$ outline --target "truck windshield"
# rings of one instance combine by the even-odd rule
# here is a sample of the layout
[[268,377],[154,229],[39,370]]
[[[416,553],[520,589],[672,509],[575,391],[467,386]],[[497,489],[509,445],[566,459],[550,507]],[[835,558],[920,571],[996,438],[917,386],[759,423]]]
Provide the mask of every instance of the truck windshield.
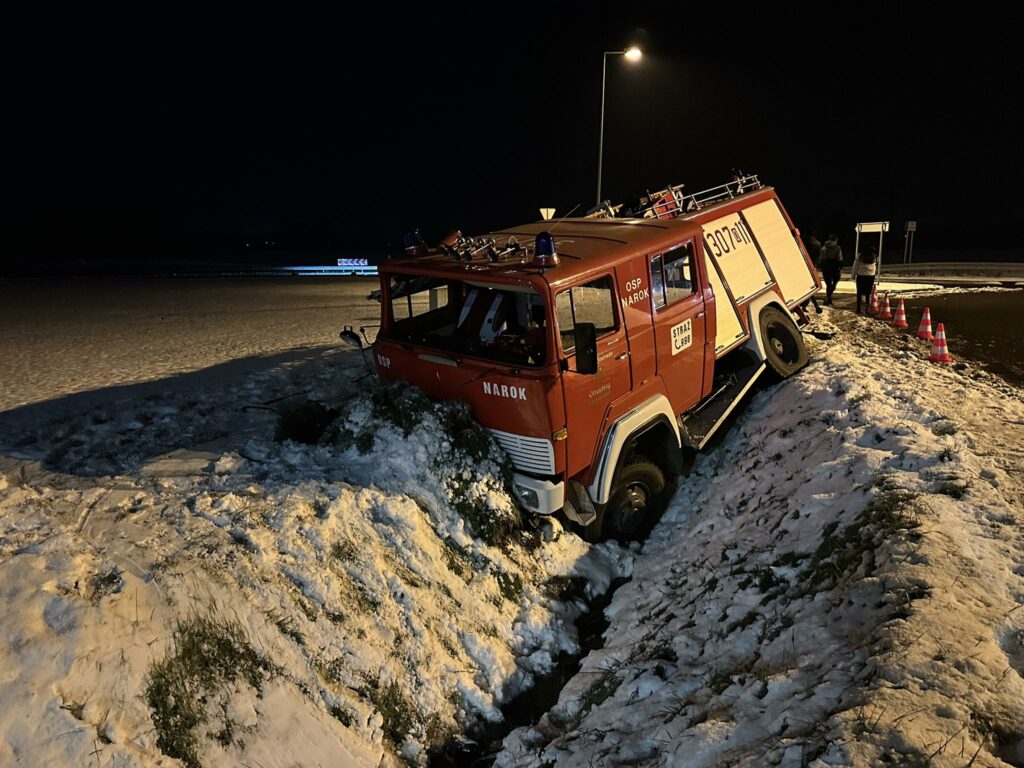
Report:
[[409,342],[437,349],[515,365],[540,366],[546,361],[547,346],[546,311],[543,298],[528,286],[488,284],[428,277],[392,275],[389,284],[391,320],[388,336],[396,340]]

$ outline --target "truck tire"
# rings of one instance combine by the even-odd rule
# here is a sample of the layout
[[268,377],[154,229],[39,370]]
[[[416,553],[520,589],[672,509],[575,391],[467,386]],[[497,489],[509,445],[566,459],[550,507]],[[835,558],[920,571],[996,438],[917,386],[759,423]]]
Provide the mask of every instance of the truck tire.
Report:
[[602,539],[616,538],[622,541],[633,541],[644,537],[651,529],[663,510],[665,502],[666,480],[661,469],[645,457],[635,455],[624,460],[617,472],[610,498],[602,511]]
[[766,357],[765,362],[779,379],[787,378],[808,363],[808,354],[799,330],[791,318],[777,307],[767,306],[759,314],[759,326]]

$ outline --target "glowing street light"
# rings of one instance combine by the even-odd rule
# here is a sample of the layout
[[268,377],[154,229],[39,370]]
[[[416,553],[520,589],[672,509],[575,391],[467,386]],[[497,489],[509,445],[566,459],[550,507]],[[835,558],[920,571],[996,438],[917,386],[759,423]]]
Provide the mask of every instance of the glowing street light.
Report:
[[638,62],[642,56],[642,52],[639,47],[633,46],[625,50],[603,52],[602,83],[599,147],[596,205],[601,205],[602,170],[603,158],[603,138],[604,128],[605,94],[607,59],[608,55],[622,55],[630,62]]

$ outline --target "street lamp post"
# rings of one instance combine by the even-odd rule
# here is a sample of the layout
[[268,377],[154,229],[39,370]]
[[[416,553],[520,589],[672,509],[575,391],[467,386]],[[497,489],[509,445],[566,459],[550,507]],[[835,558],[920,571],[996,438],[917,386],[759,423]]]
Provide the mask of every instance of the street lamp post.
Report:
[[597,193],[596,206],[601,204],[603,149],[604,117],[605,109],[605,93],[607,62],[607,55],[623,55],[627,60],[635,62],[641,58],[642,54],[641,50],[635,46],[625,50],[603,52],[602,80],[599,149],[597,181]]

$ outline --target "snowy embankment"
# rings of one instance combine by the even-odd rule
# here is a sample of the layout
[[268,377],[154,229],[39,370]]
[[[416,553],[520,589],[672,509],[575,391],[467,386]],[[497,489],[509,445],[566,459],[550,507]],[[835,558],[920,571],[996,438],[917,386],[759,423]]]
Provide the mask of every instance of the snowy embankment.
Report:
[[[544,544],[533,534],[500,543],[512,509],[500,488],[501,460],[457,411],[371,396],[358,357],[322,348],[243,368],[80,395],[0,413],[0,765],[368,766],[399,759],[421,763],[429,747],[499,714],[498,707],[575,643],[576,604],[561,599],[570,576],[586,576],[594,593],[630,570],[633,554],[612,545],[590,548],[570,534]],[[1020,763],[1024,725],[1024,554],[1021,473],[1024,415],[1020,391],[978,370],[941,368],[924,362],[924,345],[871,321],[836,312],[837,337],[815,346],[812,364],[792,380],[758,395],[717,448],[700,459],[610,607],[606,648],[591,655],[551,713],[508,739],[500,765],[996,765]],[[274,443],[275,407],[308,397],[343,409],[344,417],[323,445]]]
[[[505,534],[514,510],[501,482],[504,459],[457,408],[437,406],[384,389],[373,395],[357,354],[321,351],[297,362],[201,388],[118,388],[116,403],[90,394],[84,408],[34,406],[4,415],[0,486],[0,765],[373,766],[426,760],[428,750],[480,722],[500,719],[499,706],[552,667],[557,653],[575,650],[577,601],[562,599],[572,577],[585,577],[594,593],[631,568],[632,554],[612,544],[592,548],[570,534],[544,544],[536,533]],[[319,446],[273,441],[277,408],[295,393],[339,406],[342,416]]]
[[613,596],[605,647],[589,655],[554,707],[536,726],[511,733],[497,764],[504,768],[597,765],[687,766],[1024,766],[1024,407],[1020,391],[970,367],[945,368],[927,363],[925,344],[872,321],[837,312],[818,325],[838,332],[833,340],[815,344],[811,365],[791,380],[758,395],[719,448],[701,457],[637,560],[632,581]]

